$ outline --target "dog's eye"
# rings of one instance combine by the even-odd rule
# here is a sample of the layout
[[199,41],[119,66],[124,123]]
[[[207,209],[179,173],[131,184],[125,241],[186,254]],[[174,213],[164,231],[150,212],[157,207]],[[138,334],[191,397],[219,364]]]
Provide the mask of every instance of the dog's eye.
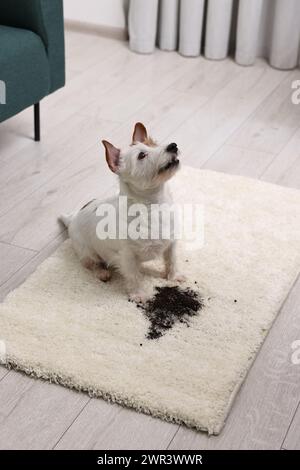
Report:
[[138,159],[141,160],[145,158],[146,157],[146,153],[142,152],[140,152],[138,156]]

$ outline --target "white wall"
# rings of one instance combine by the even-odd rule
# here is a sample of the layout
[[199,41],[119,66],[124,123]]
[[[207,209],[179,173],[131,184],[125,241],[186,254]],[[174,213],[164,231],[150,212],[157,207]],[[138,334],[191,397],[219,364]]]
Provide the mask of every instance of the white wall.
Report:
[[64,0],[64,13],[65,19],[85,22],[93,24],[113,27],[124,28],[126,23],[125,18],[125,11],[127,3],[127,0]]

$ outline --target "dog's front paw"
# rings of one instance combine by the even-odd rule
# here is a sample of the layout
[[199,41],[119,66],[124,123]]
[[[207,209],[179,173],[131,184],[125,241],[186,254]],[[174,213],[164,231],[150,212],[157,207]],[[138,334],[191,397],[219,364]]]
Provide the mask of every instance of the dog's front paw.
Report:
[[144,304],[147,300],[147,296],[145,293],[141,292],[132,292],[134,293],[130,293],[128,296],[129,301],[136,302],[134,303],[140,304]]
[[186,276],[182,275],[184,274],[178,273],[174,273],[176,274],[168,275],[167,280],[168,278],[168,280],[180,283],[182,283],[186,281]]

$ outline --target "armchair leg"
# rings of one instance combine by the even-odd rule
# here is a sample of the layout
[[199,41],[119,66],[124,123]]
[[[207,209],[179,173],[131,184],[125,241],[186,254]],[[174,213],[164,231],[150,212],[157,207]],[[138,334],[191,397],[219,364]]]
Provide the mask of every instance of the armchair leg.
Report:
[[40,104],[39,102],[35,104],[34,105],[34,140],[36,141],[40,141]]

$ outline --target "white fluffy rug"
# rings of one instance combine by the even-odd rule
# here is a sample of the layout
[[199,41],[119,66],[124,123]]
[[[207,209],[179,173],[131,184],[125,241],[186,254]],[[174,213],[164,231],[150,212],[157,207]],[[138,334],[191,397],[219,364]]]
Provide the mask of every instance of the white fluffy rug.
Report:
[[[120,278],[105,284],[100,282],[88,271],[81,267],[68,241],[46,260],[24,284],[10,294],[0,307],[0,340],[4,341],[7,349],[6,365],[40,377],[105,398],[167,420],[173,421],[215,434],[220,432],[235,395],[299,271],[300,265],[300,192],[240,177],[207,171],[185,168],[174,178],[175,194],[179,201],[203,203],[205,207],[205,247],[197,251],[186,251],[185,247],[180,247],[179,260],[182,270],[189,279],[188,285],[200,291],[205,303],[204,309],[191,319],[189,328],[183,323],[176,324],[161,337],[153,340],[146,338],[149,324],[142,310],[127,301]],[[147,283],[158,284],[154,278],[147,278]]]

